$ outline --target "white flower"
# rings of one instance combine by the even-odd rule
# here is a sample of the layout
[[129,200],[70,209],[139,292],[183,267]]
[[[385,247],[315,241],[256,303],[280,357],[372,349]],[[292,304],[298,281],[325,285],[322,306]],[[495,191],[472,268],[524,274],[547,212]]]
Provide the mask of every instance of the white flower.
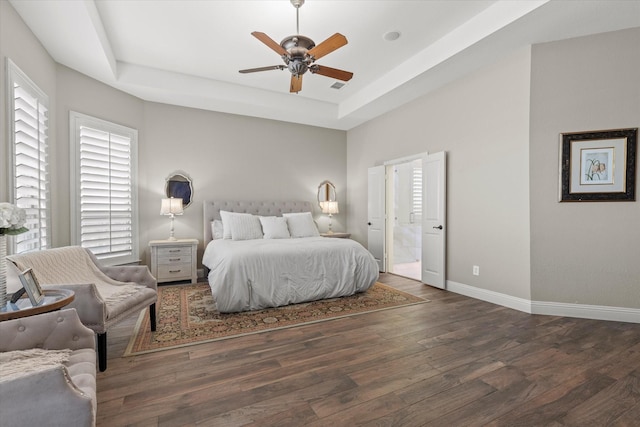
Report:
[[24,209],[16,207],[17,206],[4,202],[0,203],[0,234],[17,234],[28,230],[24,226],[26,219],[26,213]]

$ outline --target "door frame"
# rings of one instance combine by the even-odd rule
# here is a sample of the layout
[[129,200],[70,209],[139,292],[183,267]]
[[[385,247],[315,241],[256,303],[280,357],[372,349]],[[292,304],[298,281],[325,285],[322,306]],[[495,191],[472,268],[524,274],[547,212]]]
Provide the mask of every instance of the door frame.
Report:
[[[384,255],[386,262],[386,271],[391,272],[393,264],[394,248],[393,244],[394,224],[393,206],[394,202],[393,197],[388,197],[393,195],[393,179],[388,177],[385,187],[386,200],[385,207],[385,216],[386,220],[385,229],[386,234],[385,239]],[[428,152],[418,154],[385,161],[383,163],[386,169],[386,176],[393,177],[393,168],[398,165],[403,164],[410,163],[416,160],[421,160],[423,169],[425,164]],[[423,191],[423,213],[424,211],[424,189]],[[421,237],[422,239],[422,230],[423,224],[421,224]],[[421,245],[421,252],[422,254],[422,243]],[[422,280],[421,278],[414,280]],[[421,260],[423,257],[421,254]]]
[[[380,165],[369,168],[369,171],[374,168],[379,168],[384,167],[384,172],[385,179],[382,185],[384,189],[384,195],[382,203],[384,206],[384,214],[382,244],[381,248],[376,247],[376,251],[381,251],[381,271],[386,272],[386,263],[388,252],[389,239],[387,239],[387,230],[391,216],[389,215],[387,191],[388,190],[386,177],[389,169],[395,165],[421,159],[423,167],[423,238],[421,250],[423,255],[422,263],[423,267],[421,282],[437,287],[446,288],[446,242],[446,228],[444,222],[446,219],[446,171],[446,152],[442,151],[430,155],[426,152],[385,161]],[[437,263],[443,268],[439,268],[440,276],[438,279],[440,283],[426,283],[424,269],[425,259],[424,228],[427,224],[426,217],[426,213],[428,208],[426,204],[428,198],[426,195],[427,187],[425,170],[429,158],[441,158],[444,177],[441,177],[440,182],[442,186],[441,191],[444,201],[440,207],[444,209],[444,213],[438,220],[443,222],[432,228],[438,228],[443,231],[440,235],[441,241],[441,256]],[[369,182],[369,192],[371,192],[371,182]],[[371,205],[371,199],[367,202]],[[371,223],[369,223],[369,229],[371,229]],[[379,245],[380,240],[376,241]]]

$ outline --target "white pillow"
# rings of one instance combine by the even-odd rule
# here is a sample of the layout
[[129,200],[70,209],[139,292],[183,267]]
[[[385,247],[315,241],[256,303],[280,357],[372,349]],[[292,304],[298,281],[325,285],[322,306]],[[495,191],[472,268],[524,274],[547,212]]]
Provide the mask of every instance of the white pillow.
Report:
[[223,224],[221,220],[215,220],[211,222],[211,226],[212,238],[214,240],[224,239]]
[[223,225],[223,239],[231,239],[232,237],[231,226],[231,216],[235,214],[234,213],[226,211],[220,211],[220,215]]
[[291,237],[298,238],[320,236],[316,225],[310,212],[304,212],[302,213],[284,213],[283,215],[286,219]]
[[234,214],[230,217],[232,240],[245,240],[262,239],[263,235],[259,217],[249,214]]
[[264,235],[264,239],[276,239],[289,238],[291,237],[289,231],[286,218],[282,217],[278,217],[272,216],[268,217],[260,216],[259,218],[262,228]]

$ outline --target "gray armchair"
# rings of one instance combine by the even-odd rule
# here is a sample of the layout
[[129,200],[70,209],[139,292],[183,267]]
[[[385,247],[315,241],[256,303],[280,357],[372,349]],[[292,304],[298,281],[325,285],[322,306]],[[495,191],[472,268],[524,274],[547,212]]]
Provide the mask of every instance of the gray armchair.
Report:
[[[155,305],[157,298],[157,282],[146,266],[121,266],[109,267],[103,266],[89,250],[74,246],[26,253],[7,257],[13,262],[8,264],[17,279],[17,272],[28,268],[32,268],[43,289],[52,288],[69,289],[75,291],[75,299],[68,307],[75,308],[82,323],[97,334],[99,367],[101,372],[107,368],[107,330],[117,322],[149,307],[151,330],[155,331],[156,326]],[[7,280],[11,280],[11,272]]]
[[[95,335],[93,331],[82,325],[74,309],[67,309],[34,316],[0,322],[0,357],[3,361],[0,371],[0,388],[2,392],[0,403],[1,425],[5,427],[32,426],[91,426],[95,425],[97,403],[96,398],[96,368]],[[42,357],[50,350],[63,350],[70,349],[66,362],[58,363],[46,363]],[[20,370],[15,361],[17,357],[28,358],[30,369]],[[7,356],[16,351],[22,352],[12,360]],[[39,349],[37,354],[29,353],[33,349]]]

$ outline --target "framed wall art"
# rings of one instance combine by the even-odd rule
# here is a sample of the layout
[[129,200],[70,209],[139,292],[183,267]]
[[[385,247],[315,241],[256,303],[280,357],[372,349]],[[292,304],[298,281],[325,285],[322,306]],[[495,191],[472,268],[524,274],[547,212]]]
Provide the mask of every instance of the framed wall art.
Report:
[[638,128],[621,129],[561,134],[560,161],[560,201],[635,201],[635,189],[637,140]]

